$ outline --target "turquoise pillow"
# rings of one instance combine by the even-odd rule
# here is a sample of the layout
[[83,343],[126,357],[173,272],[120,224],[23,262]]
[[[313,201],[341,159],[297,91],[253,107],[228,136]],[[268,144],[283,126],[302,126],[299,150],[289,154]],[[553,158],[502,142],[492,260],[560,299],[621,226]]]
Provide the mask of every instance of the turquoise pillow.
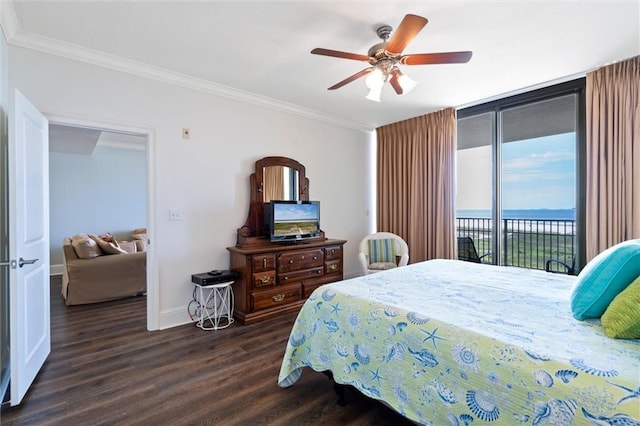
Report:
[[612,338],[629,339],[640,339],[640,277],[637,277],[626,289],[616,296],[602,316],[601,321],[605,335]]
[[601,317],[613,299],[627,287],[636,277],[640,276],[640,238],[623,242],[607,249],[599,254],[590,261],[580,273],[571,293],[571,309],[574,317],[579,320]]

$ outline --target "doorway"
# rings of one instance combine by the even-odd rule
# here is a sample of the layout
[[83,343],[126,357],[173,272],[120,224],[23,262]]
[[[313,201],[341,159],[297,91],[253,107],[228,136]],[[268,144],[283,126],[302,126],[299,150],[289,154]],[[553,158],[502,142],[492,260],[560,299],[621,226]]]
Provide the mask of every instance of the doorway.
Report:
[[[141,139],[142,149],[144,153],[144,193],[141,198],[144,205],[144,225],[147,229],[147,289],[146,304],[147,330],[159,330],[159,309],[158,286],[153,259],[153,249],[149,243],[154,232],[152,208],[154,204],[153,189],[153,150],[154,130],[149,128],[142,128],[120,123],[106,123],[101,120],[90,120],[73,117],[49,115],[49,124],[107,133],[112,145],[116,138],[115,145],[130,142],[121,139],[134,138]],[[3,272],[0,281],[3,293],[0,298],[0,324],[2,324],[2,371],[1,380],[3,400],[6,396],[11,372],[9,368],[10,350],[8,343],[10,339],[9,329],[8,282],[7,274]],[[3,243],[0,251],[4,257],[8,257],[8,251],[4,244],[9,240],[9,232],[7,214],[9,191],[6,173],[0,173],[0,206],[2,210],[0,214],[0,231]],[[7,155],[7,147],[3,138],[2,149],[0,153],[0,165],[6,165],[8,160]],[[6,137],[5,120],[0,125],[3,129],[2,134]],[[2,167],[2,171],[6,171],[7,167]]]
[[[132,201],[133,192],[129,192],[127,196],[119,198],[117,193],[102,197],[99,202],[95,202],[91,210],[94,212],[100,209],[102,205],[112,204],[126,216],[129,203],[140,202],[143,213],[142,224],[130,227],[121,221],[114,224],[115,228],[108,228],[108,223],[104,226],[92,225],[88,222],[73,229],[75,233],[92,233],[109,232],[129,237],[134,229],[143,227],[147,228],[147,293],[146,297],[147,313],[147,330],[159,330],[159,308],[158,287],[153,260],[153,249],[151,241],[154,232],[153,219],[153,147],[154,129],[137,127],[123,123],[106,122],[99,120],[88,120],[84,118],[49,115],[50,129],[57,129],[53,132],[69,132],[64,139],[72,139],[71,134],[89,134],[97,140],[91,142],[93,150],[97,150],[104,161],[111,161],[118,152],[129,152],[125,155],[126,170],[121,170],[113,163],[110,168],[112,175],[124,174],[124,178],[136,176],[144,181],[143,185],[139,186],[141,193]],[[55,232],[54,207],[59,201],[55,199],[52,191],[51,195],[51,256],[52,274],[61,274],[61,251],[55,254],[55,245],[62,245],[62,238],[58,238],[62,234],[69,237],[73,235],[66,235],[69,231],[62,230],[60,235]],[[126,169],[133,167],[136,156],[143,156],[142,173]],[[61,164],[65,164],[64,155],[51,153],[55,150],[69,150],[74,148],[50,147],[50,164],[53,156],[60,156]],[[92,162],[76,158],[82,167],[89,167]],[[88,184],[97,177],[89,175]],[[88,150],[88,147],[81,148],[75,143],[76,148]],[[105,174],[103,179],[108,179],[111,175]],[[61,297],[60,295],[52,293],[52,297]],[[84,225],[88,229],[81,229]]]
[[50,202],[50,253],[51,275],[61,275],[64,269],[63,240],[78,234],[89,234],[100,235],[109,233],[118,241],[130,241],[132,230],[146,227],[146,158],[146,136],[118,133],[90,128],[82,128],[51,123],[49,127],[49,180]]

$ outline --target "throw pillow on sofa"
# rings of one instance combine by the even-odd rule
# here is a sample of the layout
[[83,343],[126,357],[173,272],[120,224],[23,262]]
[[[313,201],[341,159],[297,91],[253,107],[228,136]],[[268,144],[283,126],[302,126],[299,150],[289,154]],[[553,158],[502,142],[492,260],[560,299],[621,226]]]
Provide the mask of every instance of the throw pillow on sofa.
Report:
[[107,254],[126,254],[127,252],[120,247],[114,238],[112,242],[108,242],[101,238],[93,234],[89,234],[89,237],[94,240],[101,249]]
[[71,238],[71,244],[78,258],[83,259],[91,259],[100,256],[104,254],[102,250],[95,241],[86,234],[77,234]]
[[132,238],[135,240],[142,240],[146,241],[147,237],[146,228],[137,228],[132,231]]
[[135,241],[116,241],[119,247],[125,251],[127,253],[136,253],[137,251],[137,245]]
[[106,234],[99,235],[98,237],[107,242],[113,242],[114,240],[113,236],[109,233],[104,233]]
[[132,241],[135,242],[136,248],[136,252],[146,252],[147,247],[147,243],[146,239],[136,239]]

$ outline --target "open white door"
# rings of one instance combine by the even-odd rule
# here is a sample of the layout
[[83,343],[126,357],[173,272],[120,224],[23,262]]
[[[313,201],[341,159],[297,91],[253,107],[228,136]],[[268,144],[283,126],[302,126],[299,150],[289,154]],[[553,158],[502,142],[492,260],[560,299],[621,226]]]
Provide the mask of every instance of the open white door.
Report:
[[9,116],[9,224],[11,268],[9,282],[10,296],[10,331],[11,405],[16,406],[20,403],[45,361],[51,350],[50,327],[49,238],[49,211],[48,120],[16,89]]

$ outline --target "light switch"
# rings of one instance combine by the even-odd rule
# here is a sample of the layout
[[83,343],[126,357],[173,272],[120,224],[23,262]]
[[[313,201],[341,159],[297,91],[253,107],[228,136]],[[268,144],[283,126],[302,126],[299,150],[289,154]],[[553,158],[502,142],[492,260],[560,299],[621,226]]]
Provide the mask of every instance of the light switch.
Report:
[[170,210],[169,215],[170,222],[171,221],[181,221],[182,219],[181,212],[178,210]]

